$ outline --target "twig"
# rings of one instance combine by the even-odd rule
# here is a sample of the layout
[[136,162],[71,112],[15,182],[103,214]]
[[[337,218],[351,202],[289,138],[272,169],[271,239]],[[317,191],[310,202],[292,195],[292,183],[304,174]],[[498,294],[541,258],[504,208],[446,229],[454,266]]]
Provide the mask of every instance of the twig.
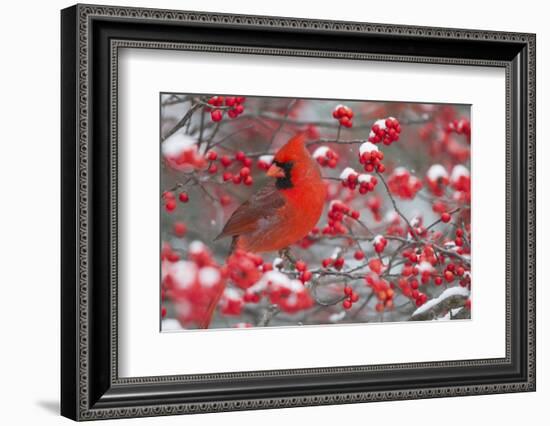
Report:
[[259,327],[264,327],[268,326],[271,321],[280,311],[280,310],[277,304],[273,304],[273,305],[268,306],[266,310],[264,311],[262,316],[258,322],[257,325]]
[[376,173],[377,175],[383,183],[385,187],[387,193],[394,208],[394,209],[398,214],[406,223],[412,235],[417,242],[420,243],[419,237],[417,235],[414,229],[407,218],[406,217],[400,210],[397,206],[396,202],[394,198],[390,192],[390,190],[382,174],[377,171]]
[[192,116],[197,109],[201,107],[201,103],[194,103],[182,118],[172,129],[167,132],[161,140],[161,142],[165,141],[166,139],[175,133],[180,129],[185,126],[187,122]]

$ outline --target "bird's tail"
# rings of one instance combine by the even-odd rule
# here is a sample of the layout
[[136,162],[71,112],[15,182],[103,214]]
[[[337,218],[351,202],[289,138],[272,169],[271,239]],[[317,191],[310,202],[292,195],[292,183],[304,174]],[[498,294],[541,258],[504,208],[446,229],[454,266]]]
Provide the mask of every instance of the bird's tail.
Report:
[[[209,326],[214,316],[215,310],[222,296],[225,289],[225,285],[222,285],[211,300],[209,302],[207,307],[206,312],[202,320],[198,324],[199,329],[205,329],[209,328]],[[234,236],[232,240],[229,252],[227,256],[228,258],[233,253],[237,246],[238,242],[238,236]]]

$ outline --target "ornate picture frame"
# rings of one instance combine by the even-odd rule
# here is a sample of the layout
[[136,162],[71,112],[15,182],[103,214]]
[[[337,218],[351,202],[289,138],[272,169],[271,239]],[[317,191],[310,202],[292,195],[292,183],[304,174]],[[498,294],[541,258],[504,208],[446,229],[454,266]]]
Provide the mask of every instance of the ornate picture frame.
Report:
[[[535,391],[535,35],[531,34],[253,16],[87,5],[76,5],[61,12],[62,86],[62,266],[61,303],[62,337],[61,414],[75,420],[84,420],[256,409],[530,391]],[[502,358],[375,365],[331,366],[319,368],[144,377],[118,377],[118,215],[117,127],[118,51],[122,48],[181,50],[321,58],[495,67],[506,70],[506,177],[506,288],[506,356]]]

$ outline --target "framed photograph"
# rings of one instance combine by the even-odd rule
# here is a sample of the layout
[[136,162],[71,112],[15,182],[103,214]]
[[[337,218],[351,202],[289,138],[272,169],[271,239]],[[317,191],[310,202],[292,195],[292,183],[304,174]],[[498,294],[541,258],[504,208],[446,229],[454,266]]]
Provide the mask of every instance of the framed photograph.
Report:
[[62,313],[62,415],[77,420],[132,417],[528,391],[535,391],[535,35],[527,34],[101,6],[78,5],[62,10]]

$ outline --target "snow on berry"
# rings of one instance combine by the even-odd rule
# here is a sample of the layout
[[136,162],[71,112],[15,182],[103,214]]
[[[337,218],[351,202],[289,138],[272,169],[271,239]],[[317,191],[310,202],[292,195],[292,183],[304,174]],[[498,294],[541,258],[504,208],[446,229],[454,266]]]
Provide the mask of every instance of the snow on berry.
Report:
[[390,145],[395,141],[399,140],[399,136],[401,132],[401,127],[399,122],[396,118],[392,117],[387,117],[389,118],[376,120],[371,129],[368,140],[373,143],[378,143],[382,142],[386,145]]
[[381,173],[385,171],[385,166],[380,162],[384,157],[383,153],[379,150],[377,146],[370,142],[365,142],[359,146],[359,162],[363,165],[366,172],[372,172],[375,170]]
[[460,164],[455,165],[451,173],[451,183],[454,189],[458,191],[466,192],[470,192],[470,173],[468,169],[464,166]]
[[376,235],[373,240],[373,244],[374,248],[377,253],[382,253],[384,250],[388,242],[384,236],[382,235]]
[[326,146],[321,146],[316,149],[312,155],[322,167],[328,167],[333,168],[337,165],[339,158],[338,154],[330,148]]
[[410,174],[408,170],[402,167],[397,167],[389,177],[388,180],[388,186],[392,194],[404,199],[413,199],[418,191],[422,188],[422,182],[416,177]]
[[161,143],[161,152],[168,166],[173,169],[180,171],[187,172],[202,168],[206,165],[206,159],[198,152],[197,145],[197,140],[180,132],[177,132],[170,136]]
[[426,180],[429,190],[436,196],[443,196],[445,188],[449,183],[449,175],[446,169],[442,165],[438,164],[433,164],[428,170],[426,174]]
[[338,104],[334,109],[332,114],[333,118],[338,120],[340,125],[349,128],[353,126],[352,119],[354,114],[351,108],[344,105]]
[[258,158],[257,167],[263,170],[268,170],[271,165],[273,161],[274,157],[273,155],[263,155]]
[[350,167],[346,167],[341,173],[339,177],[343,182],[344,182],[348,181],[349,177],[353,175],[355,175],[355,177],[356,179],[358,175],[357,173],[354,169]]
[[220,302],[220,310],[223,315],[233,316],[237,316],[241,314],[244,303],[243,299],[240,293],[236,289],[230,288],[226,288],[223,293]]

